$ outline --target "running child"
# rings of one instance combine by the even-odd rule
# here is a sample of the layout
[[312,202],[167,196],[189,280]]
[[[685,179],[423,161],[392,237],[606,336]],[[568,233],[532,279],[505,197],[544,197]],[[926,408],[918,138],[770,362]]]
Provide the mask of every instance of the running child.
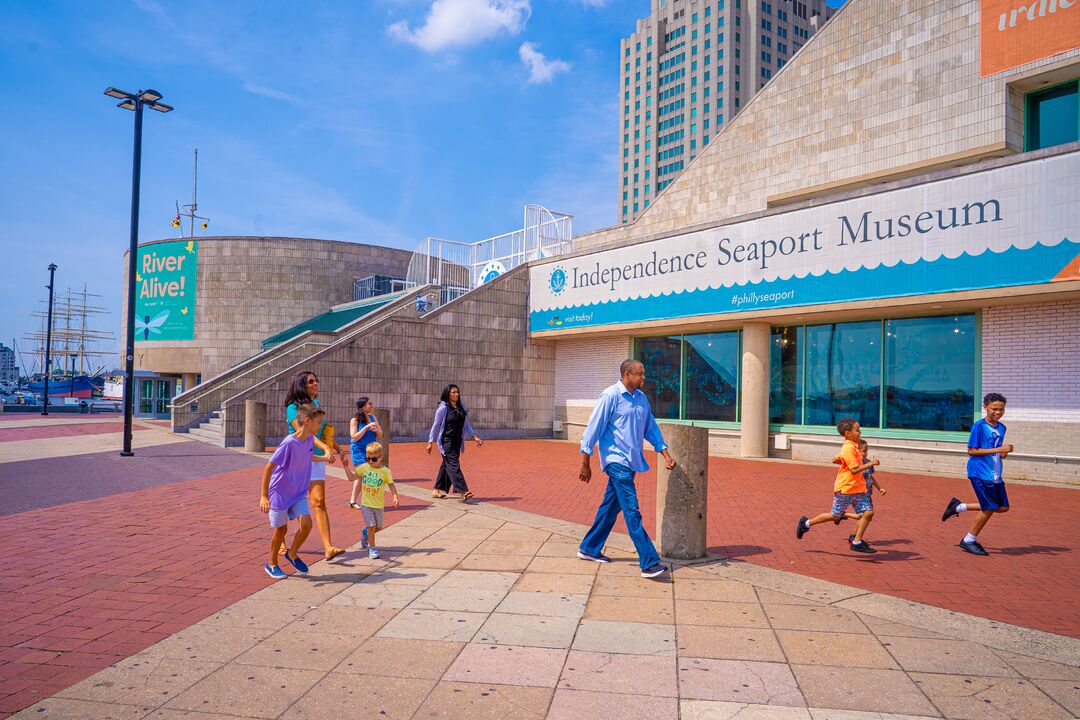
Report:
[[[399,498],[390,469],[382,464],[383,449],[379,442],[370,442],[366,449],[366,463],[356,469],[357,478],[353,488],[353,500],[349,503],[352,508],[361,510],[365,526],[362,536],[362,547],[367,548],[369,558],[376,559],[380,558],[376,545],[376,533],[383,528],[385,500],[384,496],[386,485],[391,489],[393,508],[399,507]],[[361,504],[357,506],[355,499],[358,488],[362,485],[363,490]]]
[[307,575],[308,567],[297,553],[313,527],[307,499],[312,470],[312,462],[327,461],[328,455],[314,456],[314,434],[318,432],[325,414],[323,410],[311,404],[303,404],[297,410],[297,430],[283,439],[264,469],[261,488],[260,507],[262,512],[268,513],[270,525],[273,529],[270,547],[269,560],[264,567],[265,572],[275,580],[287,577],[278,565],[279,550],[283,545],[289,520],[299,518],[301,527],[294,536],[292,546],[284,551],[285,557],[300,575]]
[[[876,481],[874,466],[871,465],[863,471],[863,475],[866,482],[868,496],[872,496],[873,489],[877,489],[882,495],[886,494],[885,489]],[[869,447],[866,439],[860,439],[858,445],[863,462],[867,464],[869,460]]]
[[821,514],[809,520],[805,515],[799,518],[795,535],[799,540],[814,525],[826,522],[839,523],[850,505],[855,511],[858,522],[854,535],[849,538],[851,551],[869,554],[877,553],[862,537],[873,517],[873,509],[863,472],[880,464],[878,458],[865,463],[858,445],[861,435],[860,424],[854,418],[843,418],[837,425],[837,431],[846,439],[834,462],[840,465],[834,485],[834,498],[831,512]]
[[969,531],[958,545],[962,550],[971,554],[985,556],[990,555],[978,541],[978,535],[994,514],[1008,512],[1010,508],[1003,477],[1003,461],[1014,449],[1013,445],[1003,443],[1007,427],[1000,421],[1005,412],[1007,399],[999,393],[989,393],[983,398],[985,417],[974,423],[968,443],[967,473],[978,502],[965,504],[955,497],[950,500],[941,518],[943,522],[959,514],[970,510],[978,513]]

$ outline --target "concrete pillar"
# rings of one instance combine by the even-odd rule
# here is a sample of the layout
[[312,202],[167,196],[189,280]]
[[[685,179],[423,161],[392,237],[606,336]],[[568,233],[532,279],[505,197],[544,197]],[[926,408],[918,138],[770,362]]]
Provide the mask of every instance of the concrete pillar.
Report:
[[769,413],[771,328],[768,322],[748,322],[743,325],[742,332],[741,430],[741,457],[768,457],[768,433]]
[[380,425],[383,432],[383,437],[378,440],[383,447],[383,461],[384,465],[393,469],[390,463],[390,449],[392,429],[391,428],[391,415],[389,409],[379,408],[374,408],[372,413]]
[[660,423],[662,433],[669,446],[669,452],[679,464],[672,470],[667,470],[661,456],[657,458],[657,510],[656,519],[657,542],[661,556],[682,560],[701,559],[706,553],[707,490],[708,472],[708,432],[707,428],[678,424]]
[[266,431],[267,407],[266,403],[250,400],[244,400],[244,448],[246,452],[265,452],[266,446]]
[[196,386],[196,373],[182,373],[182,380],[183,390],[186,392],[192,389]]

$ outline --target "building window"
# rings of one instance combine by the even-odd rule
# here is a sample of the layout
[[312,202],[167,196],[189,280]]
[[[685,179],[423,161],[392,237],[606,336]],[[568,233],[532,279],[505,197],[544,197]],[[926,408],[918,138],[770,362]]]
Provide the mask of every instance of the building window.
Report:
[[646,381],[642,390],[650,402],[655,416],[659,418],[672,419],[679,419],[680,386],[681,336],[641,338],[637,344],[637,356],[646,367]]
[[1050,88],[1026,95],[1026,111],[1025,124],[1026,134],[1025,149],[1029,151],[1059,145],[1080,139],[1080,111],[1078,111],[1078,80],[1072,80]]
[[969,431],[974,417],[976,386],[976,319],[974,315],[948,316],[885,321],[885,426],[889,428],[952,431]]
[[770,367],[770,389],[769,414],[771,423],[790,424],[801,424],[803,399],[801,350],[804,344],[805,328],[801,326],[773,328],[771,332]]
[[881,390],[881,321],[871,321],[806,327],[806,404],[804,424],[834,426],[841,418],[853,417],[865,428],[879,427]]
[[737,422],[739,417],[740,353],[740,333],[736,331],[693,335],[637,338],[634,354],[646,367],[646,383],[642,389],[651,404],[656,418]]

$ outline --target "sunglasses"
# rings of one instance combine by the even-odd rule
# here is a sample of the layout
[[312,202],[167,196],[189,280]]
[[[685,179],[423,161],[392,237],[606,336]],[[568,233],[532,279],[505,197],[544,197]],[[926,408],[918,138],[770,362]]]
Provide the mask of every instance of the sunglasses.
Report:
[[369,460],[376,460],[381,459],[382,455],[370,455],[366,457]]
[[306,383],[307,384],[316,384],[319,382],[317,378],[309,378]]

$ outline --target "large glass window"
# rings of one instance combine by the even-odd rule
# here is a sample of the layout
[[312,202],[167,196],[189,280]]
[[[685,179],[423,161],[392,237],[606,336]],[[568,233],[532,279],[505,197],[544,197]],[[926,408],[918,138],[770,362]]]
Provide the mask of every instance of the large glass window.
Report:
[[1073,80],[1048,89],[1028,94],[1026,98],[1026,147],[1029,151],[1063,144],[1080,139],[1080,105],[1078,91],[1078,80]]
[[806,330],[806,414],[804,422],[811,425],[834,425],[842,418],[853,417],[864,427],[878,427],[880,412],[881,368],[881,321],[810,326]]
[[968,431],[972,424],[975,399],[975,382],[976,324],[974,315],[890,320],[885,322],[886,426],[891,428]]
[[770,384],[770,423],[801,424],[803,395],[802,388],[802,371],[801,354],[803,346],[804,330],[803,326],[774,328],[771,333]]
[[681,336],[641,338],[637,345],[637,357],[644,364],[646,372],[646,381],[642,391],[648,397],[655,417],[669,419],[679,419],[681,344]]
[[684,418],[693,420],[738,421],[739,336],[738,332],[685,336],[685,379]]

